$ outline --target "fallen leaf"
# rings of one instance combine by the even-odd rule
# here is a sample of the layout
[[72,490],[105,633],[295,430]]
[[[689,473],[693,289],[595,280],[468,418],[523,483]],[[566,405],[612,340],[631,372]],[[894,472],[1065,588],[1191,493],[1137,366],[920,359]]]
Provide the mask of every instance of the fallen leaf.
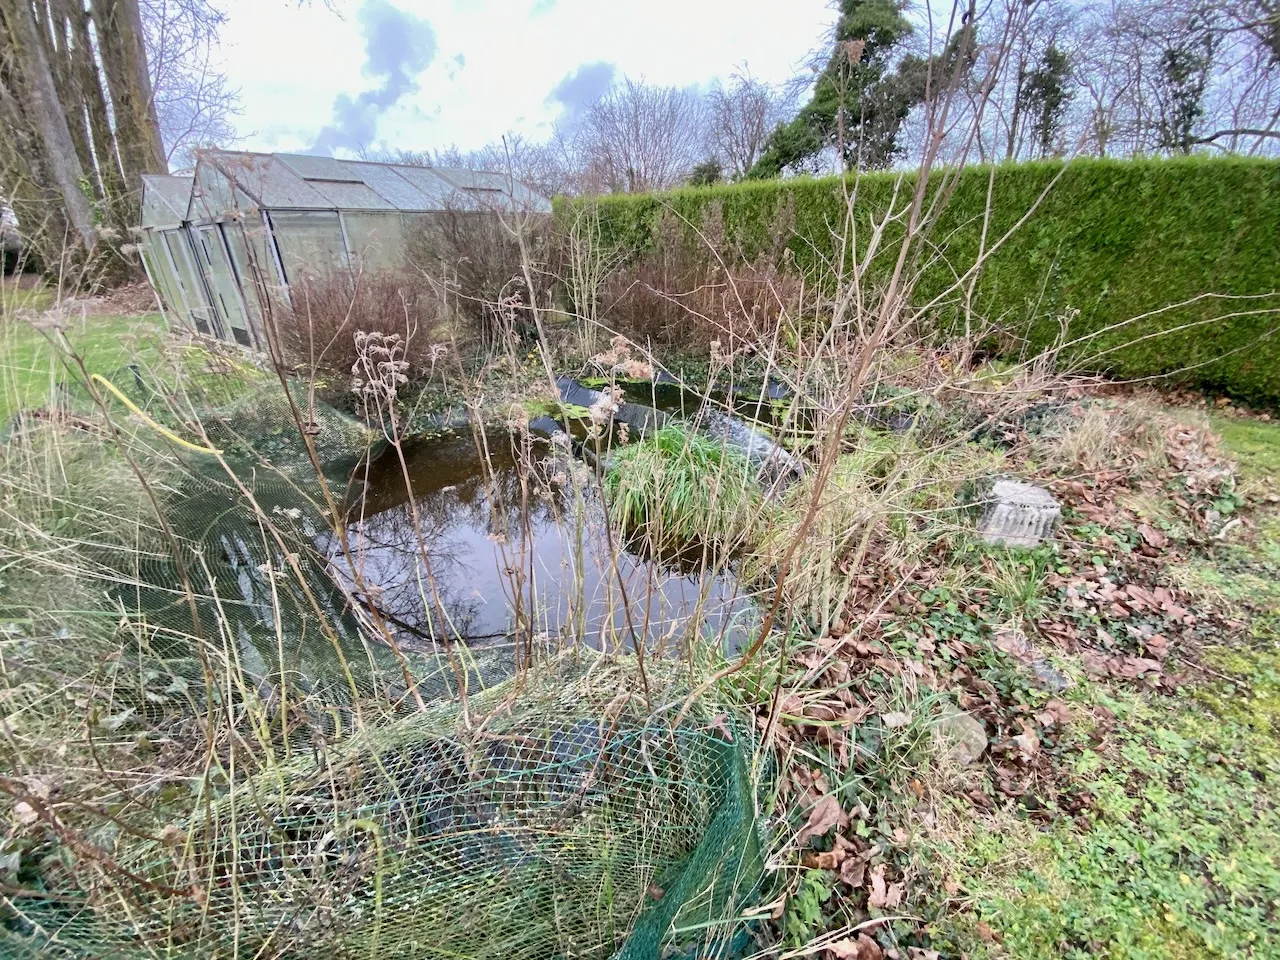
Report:
[[1152,672],[1159,673],[1162,669],[1162,665],[1158,660],[1128,656],[1120,659],[1120,663],[1112,665],[1112,673],[1130,679],[1136,679],[1145,673]]
[[887,893],[885,905],[885,909],[893,909],[901,904],[905,893],[905,883],[899,882],[890,885]]
[[1110,675],[1109,657],[1095,650],[1085,649],[1080,652],[1085,671],[1093,676],[1104,677]]
[[803,866],[810,869],[833,871],[839,867],[842,858],[838,852],[833,850],[826,852],[807,853],[802,859]]
[[1039,738],[1035,731],[1029,726],[1024,726],[1023,733],[1011,738],[1019,753],[1019,757],[1023,762],[1030,763],[1038,753],[1040,748]]
[[881,715],[881,722],[888,728],[895,729],[907,726],[911,722],[912,716],[909,712],[889,712]]
[[1072,709],[1069,704],[1062,700],[1057,698],[1053,698],[1046,703],[1044,709],[1048,712],[1052,713],[1059,724],[1064,724],[1070,721],[1072,717]]
[[30,825],[38,821],[39,816],[31,805],[24,801],[20,801],[14,805],[13,810],[14,815],[18,822],[23,825]]
[[734,742],[733,734],[727,722],[727,715],[721,714],[711,720],[708,725],[710,729],[717,730],[725,741]]
[[840,872],[841,881],[854,889],[861,888],[865,881],[867,862],[863,857],[847,857],[841,865]]
[[1010,656],[1020,660],[1029,659],[1034,653],[1032,646],[1021,631],[1004,629],[997,633],[995,641],[995,647]]
[[805,826],[798,832],[796,840],[798,847],[802,847],[812,838],[823,836],[833,827],[842,830],[849,824],[849,818],[834,795],[828,793],[816,803]]
[[1167,537],[1162,533],[1146,523],[1139,525],[1137,529],[1144,542],[1150,546],[1158,549],[1164,547],[1167,542]]
[[794,694],[789,694],[780,700],[778,709],[780,715],[794,719],[802,718],[804,707],[803,701],[799,697]]
[[843,646],[847,642],[847,637],[830,634],[817,640],[818,645],[825,651],[832,652]]
[[869,895],[868,902],[869,907],[873,909],[885,909],[888,898],[888,887],[885,879],[886,865],[881,863],[872,868],[868,882]]
[[859,933],[857,938],[847,937],[835,942],[827,947],[828,956],[844,960],[882,960],[884,954],[879,945],[865,933]]
[[830,723],[843,715],[844,710],[838,710],[827,704],[808,704],[804,709],[803,715],[805,719],[817,721],[821,723]]

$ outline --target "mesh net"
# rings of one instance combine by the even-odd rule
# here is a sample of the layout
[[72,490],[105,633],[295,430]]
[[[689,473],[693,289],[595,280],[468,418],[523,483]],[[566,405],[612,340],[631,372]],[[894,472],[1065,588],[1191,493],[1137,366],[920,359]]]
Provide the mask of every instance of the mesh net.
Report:
[[[740,743],[725,739],[729,728],[700,714],[676,724],[650,712],[639,691],[616,693],[635,676],[623,667],[565,661],[540,670],[538,694],[516,679],[497,685],[469,706],[489,722],[465,724],[455,701],[354,736],[323,756],[299,758],[209,801],[206,810],[150,840],[121,842],[114,876],[80,889],[79,896],[24,905],[23,923],[71,956],[175,956],[406,957],[441,955],[476,957],[656,957],[687,928],[702,946],[753,888],[760,869],[749,782]],[[495,710],[514,695],[516,707]]]
[[[709,697],[680,713],[690,682],[689,664],[653,662],[642,672],[633,658],[577,650],[533,659],[509,646],[396,650],[338,586],[313,544],[331,526],[327,495],[283,397],[264,392],[202,413],[205,441],[225,451],[222,460],[164,446],[135,422],[126,443],[168,465],[158,488],[167,524],[125,543],[75,542],[75,577],[108,603],[73,627],[81,651],[97,651],[96,669],[141,680],[112,687],[111,704],[125,730],[178,690],[190,707],[174,728],[203,721],[253,745],[245,773],[233,772],[237,746],[209,746],[222,760],[160,792],[114,783],[82,807],[74,838],[57,830],[18,890],[8,886],[0,913],[0,956],[94,957],[646,957],[727,955],[734,949],[735,919],[762,876],[749,728],[735,725],[731,709]],[[294,398],[308,416],[322,475],[337,486],[371,445],[368,431],[336,410]],[[51,639],[31,624],[19,640],[27,654]],[[159,417],[159,411],[139,380],[137,404]],[[12,597],[6,597],[5,621],[18,621]],[[30,702],[47,694],[32,682]]]

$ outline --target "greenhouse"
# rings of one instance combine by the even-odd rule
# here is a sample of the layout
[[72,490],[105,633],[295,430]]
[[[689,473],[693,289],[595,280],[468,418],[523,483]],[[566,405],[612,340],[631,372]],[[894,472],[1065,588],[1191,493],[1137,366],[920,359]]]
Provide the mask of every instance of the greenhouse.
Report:
[[140,249],[151,281],[171,323],[248,347],[265,347],[261,306],[269,297],[288,304],[290,287],[305,277],[343,269],[380,270],[404,266],[406,238],[433,218],[452,211],[494,216],[506,210],[550,212],[550,201],[505,174],[297,155],[212,151],[203,154],[192,176],[144,176]]

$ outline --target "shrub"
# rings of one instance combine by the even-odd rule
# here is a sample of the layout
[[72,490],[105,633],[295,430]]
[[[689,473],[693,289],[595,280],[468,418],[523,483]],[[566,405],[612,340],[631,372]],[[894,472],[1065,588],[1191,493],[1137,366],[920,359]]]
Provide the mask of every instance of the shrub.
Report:
[[[997,343],[1008,356],[1041,351],[1058,343],[1065,322],[1067,339],[1080,341],[1059,358],[1074,368],[1128,377],[1157,376],[1271,402],[1280,399],[1280,260],[1280,163],[1267,159],[1192,157],[1163,160],[1073,160],[1001,166],[996,168],[985,242],[1004,234],[1035,206],[1033,214],[986,262],[978,277],[972,308],[978,316],[1000,324],[1006,335]],[[677,260],[702,256],[706,238],[737,263],[754,263],[761,257],[819,287],[831,284],[847,211],[840,179],[795,179],[680,190],[664,195],[611,196],[598,201],[602,240],[637,264],[656,256]],[[983,240],[991,167],[969,167],[960,172],[940,170],[953,192],[929,236],[931,257],[914,292],[918,306],[933,302],[927,316],[936,331],[954,330],[967,319],[963,297],[942,292],[974,263]],[[892,172],[858,177],[853,215],[858,252],[865,252],[872,220],[882,219],[897,186],[898,203],[912,191]],[[891,221],[880,249],[894,250],[902,225]],[[871,288],[892,265],[886,256],[865,278]],[[779,224],[789,224],[779,244]]]
[[285,360],[306,373],[321,378],[331,378],[345,387],[360,356],[356,334],[400,335],[405,346],[403,357],[408,363],[411,380],[432,367],[441,343],[449,340],[455,331],[448,328],[443,306],[425,280],[405,272],[333,271],[291,285],[292,308],[277,308],[276,328]]
[[[536,290],[528,291],[519,244],[513,234],[494,211],[450,209],[422,217],[406,238],[407,259],[414,269],[434,282],[446,297],[451,308],[489,343],[499,342],[506,331],[526,336],[533,330],[527,306],[536,297],[541,304],[547,302],[540,273],[534,277]],[[547,256],[548,217],[534,217],[526,225],[526,245],[535,271]]]
[[611,274],[601,286],[603,323],[635,342],[686,350],[705,357],[713,342],[720,342],[725,351],[765,349],[777,332],[780,315],[794,303],[797,282],[767,262],[724,268],[716,264],[685,259],[660,249],[642,254],[636,262]]
[[851,428],[845,441],[848,452],[839,456],[826,486],[818,493],[816,470],[788,492],[776,523],[770,523],[744,567],[750,580],[767,580],[800,532],[802,520],[814,496],[822,496],[799,553],[805,561],[792,567],[786,586],[787,597],[816,624],[829,624],[839,619],[869,556],[888,569],[904,569],[941,545],[969,524],[963,492],[981,478],[1001,472],[1003,455],[973,443],[952,442],[936,446],[920,443],[910,434],[884,434],[868,428]]

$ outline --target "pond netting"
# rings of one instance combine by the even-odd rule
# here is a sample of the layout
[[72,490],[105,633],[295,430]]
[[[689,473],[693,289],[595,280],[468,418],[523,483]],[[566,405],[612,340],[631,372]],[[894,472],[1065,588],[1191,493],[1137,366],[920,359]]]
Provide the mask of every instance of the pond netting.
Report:
[[321,758],[305,756],[237,786],[183,822],[164,826],[156,839],[119,841],[114,866],[73,896],[21,904],[22,926],[53,955],[108,957],[659,957],[664,946],[718,948],[706,935],[722,936],[761,872],[750,781],[737,731],[702,711],[679,722],[652,712],[639,692],[617,694],[609,682],[625,681],[616,668],[568,664],[541,674],[536,692],[514,679],[491,689],[469,708],[488,713],[487,722],[464,723],[455,701],[352,735]]
[[[214,715],[263,754],[242,774],[197,769],[162,791],[117,784],[52,832],[42,861],[0,897],[0,956],[88,958],[609,957],[730,956],[744,949],[741,915],[762,879],[753,732],[715,692],[685,703],[701,673],[688,662],[650,661],[578,648],[533,655],[514,646],[399,648],[372,611],[339,586],[315,541],[333,528],[326,495],[282,397],[266,393],[203,413],[203,444],[222,450],[222,459],[186,450],[169,451],[169,471],[157,485],[168,528],[132,553],[109,544],[77,543],[80,569],[117,618],[113,669],[146,677],[135,718],[148,717],[147,688],[182,688],[196,718]],[[320,472],[339,491],[371,444],[366,429],[330,407],[307,405]]]

